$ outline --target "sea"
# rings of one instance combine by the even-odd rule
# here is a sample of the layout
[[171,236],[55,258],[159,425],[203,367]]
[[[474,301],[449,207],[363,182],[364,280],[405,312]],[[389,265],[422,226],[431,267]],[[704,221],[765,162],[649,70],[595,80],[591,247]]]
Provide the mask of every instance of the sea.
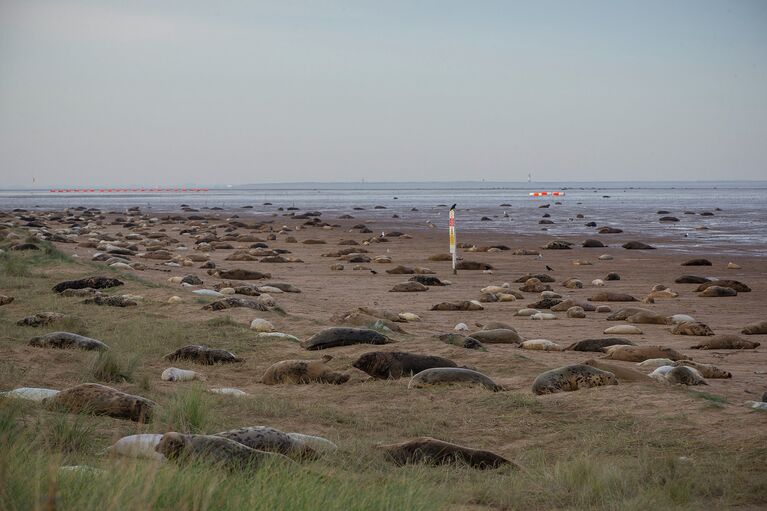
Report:
[[[222,208],[241,218],[318,211],[328,223],[344,214],[381,226],[446,229],[449,207],[456,203],[456,228],[460,235],[487,231],[497,239],[510,239],[537,234],[567,237],[594,237],[609,241],[609,235],[596,235],[595,228],[584,225],[589,222],[623,229],[622,239],[654,238],[658,247],[696,253],[705,248],[720,253],[767,257],[767,181],[700,182],[545,182],[520,183],[504,182],[275,183],[255,185],[209,187],[203,192],[119,192],[65,193],[42,189],[0,190],[0,209],[56,210],[81,206],[113,211],[123,211],[135,206],[156,214],[179,211],[183,204],[203,212],[215,208]],[[532,192],[562,192],[561,196],[533,197]],[[551,224],[539,224],[547,213]],[[675,217],[678,221],[660,221],[660,217]]]

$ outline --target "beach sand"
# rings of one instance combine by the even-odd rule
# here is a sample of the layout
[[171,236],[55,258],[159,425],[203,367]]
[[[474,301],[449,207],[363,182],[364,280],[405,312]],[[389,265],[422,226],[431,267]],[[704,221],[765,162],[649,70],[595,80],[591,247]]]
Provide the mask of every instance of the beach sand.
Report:
[[[749,350],[691,350],[703,337],[672,335],[670,325],[637,325],[644,334],[623,336],[641,345],[661,345],[732,372],[732,379],[707,379],[708,386],[688,387],[657,382],[630,383],[535,397],[530,388],[536,376],[546,370],[599,357],[601,353],[529,351],[510,344],[488,344],[485,352],[448,345],[433,337],[463,322],[474,332],[477,325],[493,321],[510,322],[525,339],[548,339],[564,346],[583,339],[605,337],[604,329],[626,322],[607,322],[605,313],[587,312],[585,319],[572,319],[558,311],[556,320],[538,322],[513,313],[540,299],[539,293],[524,293],[525,299],[509,302],[483,303],[484,310],[467,312],[430,311],[435,303],[478,299],[482,287],[507,283],[518,291],[522,275],[544,273],[554,277],[553,290],[566,298],[586,299],[603,290],[626,293],[641,299],[660,283],[679,293],[677,298],[659,299],[654,303],[604,303],[615,311],[625,306],[643,307],[664,315],[687,314],[711,327],[716,334],[738,334],[745,325],[767,319],[767,258],[722,256],[701,246],[690,253],[662,250],[626,250],[620,245],[634,238],[621,234],[596,235],[608,248],[581,248],[583,236],[559,237],[574,243],[572,250],[540,250],[552,236],[521,236],[459,231],[458,242],[480,246],[503,245],[540,251],[541,257],[512,255],[512,251],[488,252],[458,251],[463,259],[492,264],[492,273],[461,271],[453,275],[450,261],[428,261],[430,255],[448,252],[447,231],[388,221],[369,223],[362,216],[348,220],[320,217],[337,228],[297,227],[307,220],[267,216],[236,220],[248,223],[269,222],[262,230],[235,228],[229,234],[252,234],[261,238],[285,225],[292,230],[266,242],[271,249],[286,249],[302,263],[227,262],[226,257],[252,243],[232,241],[234,248],[209,252],[218,269],[240,268],[271,273],[271,278],[253,283],[284,282],[297,286],[302,292],[273,294],[286,315],[240,308],[216,312],[200,310],[204,303],[187,288],[167,282],[172,276],[197,275],[208,289],[222,281],[198,266],[169,268],[160,261],[132,257],[149,268],[142,271],[113,271],[90,261],[96,249],[58,242],[55,246],[78,262],[44,267],[44,288],[31,297],[18,279],[0,284],[0,294],[15,296],[14,302],[1,308],[6,323],[41,310],[56,310],[81,318],[90,335],[114,346],[119,353],[138,357],[138,373],[151,379],[151,390],[142,390],[136,382],[109,385],[154,399],[162,405],[188,383],[160,382],[159,374],[171,365],[204,373],[207,387],[236,387],[256,397],[262,405],[240,405],[228,398],[216,406],[218,427],[265,425],[329,437],[343,449],[362,449],[377,443],[393,443],[423,434],[495,452],[513,460],[525,460],[526,452],[544,452],[550,465],[576,451],[595,449],[586,436],[621,438],[623,450],[615,456],[632,456],[658,441],[657,452],[706,460],[764,446],[767,415],[744,406],[744,400],[759,401],[767,388],[767,335],[743,336],[763,345]],[[390,335],[397,343],[382,346],[358,345],[311,352],[290,341],[255,342],[247,327],[253,318],[266,318],[280,331],[305,339],[336,322],[331,317],[361,306],[417,314],[421,321],[398,323],[406,333]],[[359,355],[371,351],[401,351],[442,356],[486,374],[507,390],[495,394],[477,388],[443,387],[421,390],[407,389],[408,379],[377,381],[350,365]],[[92,354],[31,348],[26,341],[42,329],[10,327],[2,340],[2,390],[24,386],[62,389],[85,381],[84,368]],[[80,299],[53,297],[49,286],[68,278],[101,274],[128,279],[116,292],[143,295],[139,306],[122,309],[79,304]],[[329,366],[352,376],[344,385],[261,385],[259,379],[269,365],[285,359],[318,359],[326,353],[334,357]],[[209,366],[164,361],[159,357],[183,344],[204,343],[233,351],[246,360],[240,364]],[[674,284],[680,275],[697,275],[744,281],[753,291],[726,298],[702,298],[694,291],[698,284]],[[428,267],[451,285],[408,294],[388,291],[411,276],[385,273],[396,265]],[[370,270],[352,270],[356,264],[321,255],[341,249],[339,240],[356,240],[370,257],[389,256],[392,263],[363,263]],[[193,237],[178,232],[189,225],[187,221],[175,220],[153,224],[141,232],[164,232],[189,249],[174,254],[196,253]],[[97,429],[103,442],[127,430],[119,421],[104,418]],[[200,212],[222,237],[230,212]],[[129,231],[110,222],[119,215],[108,214],[99,232],[116,237]],[[409,236],[387,238],[389,242],[361,245],[368,239],[399,229]],[[621,278],[596,288],[591,281],[616,271]],[[714,266],[681,266],[686,259],[706,257]],[[567,289],[560,284],[571,276],[583,281],[583,289]],[[224,317],[240,326],[212,327],[210,321]],[[363,222],[374,232],[365,235],[349,228]],[[680,442],[666,445],[661,439],[670,434]],[[166,304],[172,294],[182,297],[182,303]],[[752,495],[739,501],[754,505],[759,499]],[[609,361],[620,366],[637,368],[633,362]],[[471,498],[459,497],[457,504],[470,506]],[[763,469],[745,478],[764,478]],[[613,260],[599,261],[600,254],[612,254]],[[306,239],[321,240],[325,244],[303,244]],[[727,269],[728,262],[738,263],[742,269]],[[573,265],[574,260],[590,261],[592,265]],[[46,222],[51,229],[62,228],[63,224]],[[715,497],[696,495],[693,502]],[[296,237],[298,243],[285,243],[288,236]],[[340,262],[343,272],[329,269]],[[598,451],[594,459],[611,455]],[[494,500],[488,507],[504,507]],[[652,245],[656,239],[639,239]]]

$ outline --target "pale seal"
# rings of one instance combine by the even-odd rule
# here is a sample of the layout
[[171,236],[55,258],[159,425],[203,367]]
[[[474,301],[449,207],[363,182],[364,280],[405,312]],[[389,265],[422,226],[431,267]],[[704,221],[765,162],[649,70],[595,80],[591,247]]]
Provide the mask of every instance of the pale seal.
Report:
[[113,455],[119,455],[129,457],[151,459],[161,461],[165,459],[164,456],[155,450],[162,438],[163,434],[136,434],[123,437],[106,449],[106,453]]

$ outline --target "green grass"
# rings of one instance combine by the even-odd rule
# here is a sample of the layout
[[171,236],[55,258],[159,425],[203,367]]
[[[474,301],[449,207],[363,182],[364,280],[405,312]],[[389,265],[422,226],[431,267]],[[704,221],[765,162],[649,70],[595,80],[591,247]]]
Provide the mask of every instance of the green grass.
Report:
[[212,403],[213,397],[209,394],[198,384],[193,386],[181,389],[172,395],[167,404],[161,408],[154,421],[160,431],[175,431],[185,433],[208,433],[212,422]]
[[127,362],[122,361],[111,351],[103,351],[96,354],[92,361],[88,371],[89,381],[94,380],[104,382],[132,382],[134,378],[134,374],[138,361],[135,356]]
[[32,251],[21,251],[19,252],[7,250],[10,244],[4,244],[3,248],[7,251],[0,255],[0,276],[16,278],[40,276],[40,273],[35,271],[39,268],[62,263],[70,263],[72,259],[54,246],[48,242],[42,242],[37,240],[33,240],[40,248],[40,250]]
[[87,452],[91,447],[94,430],[93,426],[88,424],[86,416],[80,415],[53,414],[38,425],[39,431],[37,436],[50,451],[66,454]]
[[707,401],[712,405],[718,407],[722,407],[724,404],[728,403],[728,399],[726,397],[713,394],[701,391],[689,390],[689,393],[694,396],[703,399]]

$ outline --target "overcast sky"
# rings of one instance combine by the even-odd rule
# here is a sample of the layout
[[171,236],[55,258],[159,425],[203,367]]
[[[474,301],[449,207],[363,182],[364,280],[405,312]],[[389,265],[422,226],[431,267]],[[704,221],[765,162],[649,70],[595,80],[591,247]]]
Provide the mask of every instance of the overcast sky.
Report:
[[0,0],[0,185],[78,185],[255,183],[269,181],[498,180],[523,181],[531,171],[535,180],[608,180],[767,179],[767,1],[750,1],[454,1],[158,1]]

